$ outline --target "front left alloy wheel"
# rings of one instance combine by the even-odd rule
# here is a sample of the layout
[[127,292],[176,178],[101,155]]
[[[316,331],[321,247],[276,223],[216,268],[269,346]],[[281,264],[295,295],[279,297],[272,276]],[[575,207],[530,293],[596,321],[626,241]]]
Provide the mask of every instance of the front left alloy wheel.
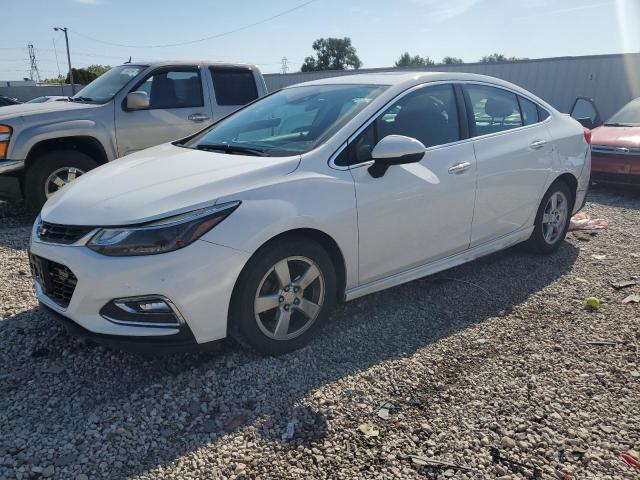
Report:
[[243,344],[268,355],[279,355],[299,348],[307,343],[326,320],[335,304],[336,296],[336,277],[333,262],[323,247],[312,241],[298,237],[293,237],[280,242],[269,244],[256,252],[246,266],[239,278],[234,292],[229,322],[230,335]]

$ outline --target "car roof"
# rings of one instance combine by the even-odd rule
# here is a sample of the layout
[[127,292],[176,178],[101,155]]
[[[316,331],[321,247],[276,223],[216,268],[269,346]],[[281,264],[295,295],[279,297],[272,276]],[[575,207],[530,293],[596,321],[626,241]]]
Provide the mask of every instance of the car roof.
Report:
[[142,62],[132,62],[131,65],[145,65],[151,67],[174,66],[188,66],[205,64],[203,65],[238,67],[247,67],[255,70],[259,70],[256,65],[247,63],[237,62],[215,61],[198,59],[194,60],[169,60]]
[[289,86],[284,88],[293,88],[303,86],[338,85],[379,85],[390,86],[390,91],[395,92],[401,91],[424,83],[442,81],[461,81],[486,83],[507,88],[535,100],[547,108],[552,108],[549,104],[532,93],[510,82],[494,77],[477,74],[457,72],[394,71],[396,72],[385,72],[361,74],[343,74],[338,76],[319,79]]
[[385,72],[361,74],[341,75],[334,77],[319,79],[299,84],[297,85],[357,84],[382,85],[408,85],[434,81],[479,81],[500,84],[513,85],[509,83],[494,77],[476,74],[456,72],[435,72],[413,71],[403,71],[401,72]]

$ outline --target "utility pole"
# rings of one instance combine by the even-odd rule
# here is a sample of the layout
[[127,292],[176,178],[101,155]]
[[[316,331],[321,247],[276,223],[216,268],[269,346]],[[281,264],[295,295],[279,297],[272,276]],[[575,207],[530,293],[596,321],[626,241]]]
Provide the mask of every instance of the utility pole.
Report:
[[283,57],[281,60],[282,64],[281,69],[282,74],[286,74],[288,71],[288,63],[287,65],[288,60],[287,57]]
[[54,31],[63,31],[65,36],[67,56],[68,60],[69,75],[71,86],[72,95],[76,94],[75,93],[74,81],[71,63],[70,56],[68,37],[68,31],[67,27],[54,27]]
[[41,80],[38,68],[33,44],[29,42],[28,46],[28,50],[30,63],[30,79],[40,82]]

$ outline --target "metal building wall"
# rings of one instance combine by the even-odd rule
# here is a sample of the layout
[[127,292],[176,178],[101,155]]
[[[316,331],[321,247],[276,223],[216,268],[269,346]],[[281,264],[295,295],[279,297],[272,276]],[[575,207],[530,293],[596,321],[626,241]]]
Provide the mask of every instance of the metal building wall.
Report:
[[[562,112],[568,112],[577,96],[584,96],[594,99],[604,120],[608,118],[627,102],[640,96],[640,53],[571,57],[564,57],[492,64],[441,65],[433,67],[412,68],[411,70],[430,71],[452,71],[482,74],[501,78],[521,86],[542,98]],[[403,70],[395,68],[369,69],[282,74],[266,74],[265,78],[268,90],[273,91],[286,86],[317,79],[357,73],[370,73]]]
[[[0,95],[12,98],[16,98],[21,101],[24,102],[40,96],[56,95],[71,96],[71,85],[21,85],[15,86],[0,86]],[[76,92],[84,86],[75,84]]]

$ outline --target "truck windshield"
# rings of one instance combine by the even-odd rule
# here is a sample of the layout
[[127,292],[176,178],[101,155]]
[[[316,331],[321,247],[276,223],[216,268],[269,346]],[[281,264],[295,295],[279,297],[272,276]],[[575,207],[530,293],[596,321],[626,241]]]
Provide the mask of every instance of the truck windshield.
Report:
[[72,101],[80,101],[94,103],[104,103],[112,99],[126,84],[140,73],[147,66],[135,65],[121,65],[111,69],[80,90],[77,94],[72,97]]
[[235,113],[186,142],[184,146],[195,149],[265,156],[285,156],[303,153],[314,148],[332,135],[385,90],[388,86],[374,85],[319,85],[287,88],[264,98]]
[[627,104],[610,118],[605,124],[608,126],[640,126],[640,99],[635,99]]

